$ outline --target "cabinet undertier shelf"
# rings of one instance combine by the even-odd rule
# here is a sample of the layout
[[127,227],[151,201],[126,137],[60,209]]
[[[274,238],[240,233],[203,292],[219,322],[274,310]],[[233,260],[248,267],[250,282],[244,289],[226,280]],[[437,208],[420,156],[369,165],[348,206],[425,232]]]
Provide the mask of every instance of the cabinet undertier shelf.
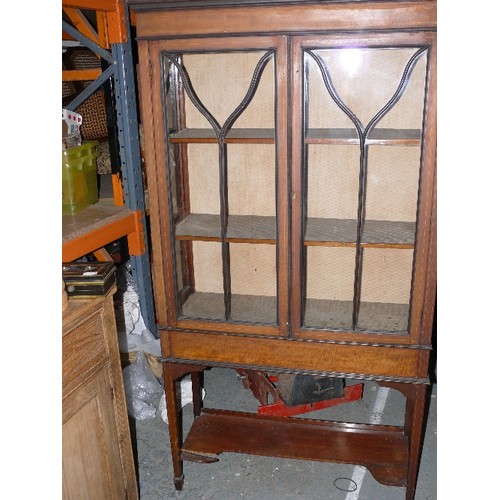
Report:
[[[421,141],[421,131],[417,129],[393,129],[381,128],[372,130],[367,139],[366,144],[389,145],[396,145],[419,146]],[[310,129],[306,132],[305,142],[311,144],[342,144],[351,145],[360,143],[356,129],[340,128],[318,128]],[[224,140],[225,143],[275,143],[275,131],[271,128],[236,128],[230,130]],[[171,143],[216,143],[217,139],[213,129],[189,128],[171,134],[169,139]]]
[[256,414],[219,410],[206,409],[195,421],[182,447],[181,455],[183,459],[205,463],[218,461],[217,455],[226,452],[244,453],[278,457],[364,465],[368,467],[373,476],[382,483],[397,486],[405,486],[407,476],[408,442],[401,427],[331,422],[318,420],[272,417],[263,416]]
[[[407,331],[409,306],[405,304],[370,302],[361,302],[358,320],[358,329],[393,332]],[[309,327],[349,330],[352,326],[352,301],[307,299],[304,324]],[[234,321],[265,325],[277,325],[277,304],[276,297],[266,296],[231,294],[231,316]],[[224,317],[224,295],[220,293],[196,292],[191,294],[183,305],[181,319],[193,319],[216,320],[221,321]]]
[[[353,219],[338,219],[308,218],[306,222],[305,245],[342,246],[355,246],[356,240],[357,221]],[[415,233],[415,222],[393,221],[365,220],[362,241],[362,246],[371,247],[413,248]],[[241,242],[252,243],[275,244],[276,234],[276,219],[271,216],[228,215],[227,241],[236,243]],[[221,221],[219,215],[209,214],[190,214],[176,225],[176,240],[221,241]]]

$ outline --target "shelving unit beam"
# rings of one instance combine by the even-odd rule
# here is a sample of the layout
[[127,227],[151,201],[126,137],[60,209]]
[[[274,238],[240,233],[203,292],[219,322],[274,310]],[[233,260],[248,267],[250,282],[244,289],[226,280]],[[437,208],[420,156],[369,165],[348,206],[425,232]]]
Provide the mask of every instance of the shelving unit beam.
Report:
[[[112,45],[112,53],[115,64],[114,81],[116,110],[118,125],[118,137],[125,202],[129,208],[146,213],[143,187],[139,132],[133,57],[131,42],[129,36],[126,42]],[[143,318],[148,329],[156,335],[156,328],[150,269],[149,253],[146,239],[145,238],[146,251],[140,256],[131,255],[132,272],[142,293],[139,294],[140,305]],[[126,15],[128,27],[128,15]]]

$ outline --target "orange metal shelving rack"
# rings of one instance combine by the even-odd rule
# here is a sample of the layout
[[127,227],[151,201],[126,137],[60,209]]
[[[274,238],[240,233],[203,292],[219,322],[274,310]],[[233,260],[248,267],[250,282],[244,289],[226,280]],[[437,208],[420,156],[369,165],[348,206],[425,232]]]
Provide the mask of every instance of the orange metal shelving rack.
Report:
[[[113,199],[105,199],[73,216],[63,216],[62,255],[63,262],[70,262],[93,252],[100,261],[109,258],[103,247],[126,236],[131,259],[132,273],[138,286],[141,311],[146,325],[156,336],[156,329],[145,221],[146,212],[139,141],[138,124],[131,41],[129,12],[124,0],[62,0],[62,7],[68,22],[63,20],[62,27],[63,40],[76,40],[94,52],[109,65],[104,69],[62,70],[62,81],[92,80],[90,84],[66,107],[74,110],[105,83],[112,79],[114,90],[120,162],[119,172],[112,175]],[[95,12],[95,26],[89,21],[85,11]]]

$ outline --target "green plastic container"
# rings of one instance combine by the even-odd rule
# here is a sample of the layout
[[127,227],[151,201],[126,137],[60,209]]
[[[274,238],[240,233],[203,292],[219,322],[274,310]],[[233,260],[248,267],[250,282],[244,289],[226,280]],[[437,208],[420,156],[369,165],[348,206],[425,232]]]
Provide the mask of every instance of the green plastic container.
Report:
[[82,145],[70,148],[66,150],[62,151],[62,159],[63,163],[66,161],[72,161],[89,155],[95,153],[95,149],[98,144],[98,141],[85,141]]
[[[73,215],[79,212],[98,201],[97,172],[97,167],[96,160],[99,155],[95,150],[96,140],[93,144],[87,143],[81,146],[69,149],[63,152],[62,165],[62,211],[63,215]],[[79,151],[71,151],[75,149]]]

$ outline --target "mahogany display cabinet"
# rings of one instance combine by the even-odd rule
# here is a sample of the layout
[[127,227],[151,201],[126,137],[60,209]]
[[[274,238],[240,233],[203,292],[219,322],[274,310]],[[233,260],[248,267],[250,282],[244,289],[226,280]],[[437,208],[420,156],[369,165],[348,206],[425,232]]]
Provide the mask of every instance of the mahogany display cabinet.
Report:
[[[182,460],[213,462],[226,451],[364,465],[380,483],[407,487],[407,499],[414,497],[422,439],[436,288],[436,3],[432,1],[271,1],[263,0],[151,1],[133,0],[130,4],[135,13],[139,56],[140,95],[150,207],[155,302],[161,340],[175,486],[183,488]],[[369,425],[201,408],[200,377],[207,367],[223,367],[252,372],[366,380],[400,391],[406,398],[405,423],[400,426]],[[189,372],[193,379],[195,420],[185,440],[181,438],[175,381]]]

